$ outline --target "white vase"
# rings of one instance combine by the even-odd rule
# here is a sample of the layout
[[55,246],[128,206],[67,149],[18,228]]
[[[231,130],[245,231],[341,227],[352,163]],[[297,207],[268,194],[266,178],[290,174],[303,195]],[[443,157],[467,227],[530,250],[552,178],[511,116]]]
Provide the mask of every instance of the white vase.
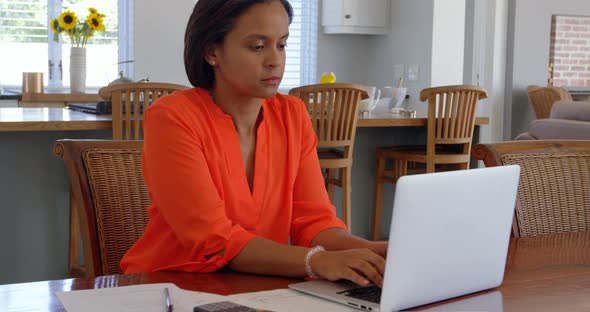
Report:
[[86,88],[86,47],[71,47],[70,54],[70,89],[71,93],[84,93]]

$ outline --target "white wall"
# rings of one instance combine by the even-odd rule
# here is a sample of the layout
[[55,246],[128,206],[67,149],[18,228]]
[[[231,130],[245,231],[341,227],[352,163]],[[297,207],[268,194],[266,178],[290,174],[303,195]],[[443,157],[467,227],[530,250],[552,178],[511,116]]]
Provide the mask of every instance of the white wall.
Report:
[[478,103],[477,115],[489,117],[490,121],[489,125],[480,128],[480,143],[490,143],[503,141],[506,67],[506,52],[508,9],[508,0],[491,0],[485,1],[467,0],[468,5],[466,23],[466,38],[464,78],[464,83],[478,85],[484,88],[488,94],[488,98],[483,100]]
[[484,49],[486,53],[483,59],[484,65],[482,80],[482,84],[488,92],[488,97],[480,111],[482,116],[490,116],[490,123],[488,127],[483,127],[480,136],[480,142],[485,143],[493,143],[503,141],[503,136],[506,126],[504,119],[505,103],[506,52],[508,17],[508,0],[489,0],[484,3],[488,6],[483,10],[488,14],[486,22],[487,25]]
[[475,39],[474,35],[475,17],[475,0],[466,0],[465,7],[465,31],[464,38],[465,36],[464,49],[464,58],[465,62],[463,68],[463,84],[476,84],[473,76],[474,56],[474,49]]
[[507,83],[506,114],[511,120],[505,132],[504,138],[509,139],[513,138],[520,133],[526,131],[530,122],[534,119],[526,93],[526,87],[532,84],[545,85],[548,76],[547,69],[549,61],[550,36],[551,18],[552,14],[590,15],[590,0],[517,0],[512,2],[509,22],[514,29],[514,34],[509,36],[508,51]]
[[[178,1],[167,2],[165,7],[166,15],[162,16],[162,4],[156,1],[147,1],[136,4],[134,9],[135,19],[134,23],[135,31],[134,79],[148,77],[153,81],[171,82],[190,85],[186,76],[183,59],[184,39],[185,28],[196,1],[192,0],[176,0]],[[357,35],[324,35],[320,25],[318,29],[318,54],[317,67],[318,81],[320,73],[332,71],[336,73],[338,82],[347,82],[366,83],[369,71],[367,55],[369,48],[369,36]]]
[[367,55],[362,59],[366,60],[369,71],[367,82],[372,85],[383,86],[395,84],[394,69],[394,64],[418,64],[420,68],[420,76],[418,81],[404,81],[410,96],[408,107],[423,112],[427,111],[427,106],[419,101],[419,91],[430,86],[430,78],[432,55],[433,0],[417,0],[413,1],[399,0],[392,0],[391,13],[391,30],[388,35],[372,36],[368,39],[370,48]]
[[465,19],[466,5],[465,0],[434,0],[432,36],[432,55],[431,86],[451,85],[462,84],[463,80],[464,51],[465,41]]
[[139,79],[147,77],[153,82],[166,82],[190,85],[184,69],[184,61],[183,57],[185,28],[196,1],[192,0],[176,0],[166,2],[154,1],[136,1],[134,7],[134,28],[135,32],[134,43],[134,79]]
[[369,44],[371,36],[366,35],[324,34],[321,26],[318,27],[318,40],[317,79],[316,83],[319,83],[319,77],[324,72],[335,72],[338,82],[349,82],[363,84],[367,84],[369,77],[370,68],[367,67],[370,61],[367,55],[370,50]]

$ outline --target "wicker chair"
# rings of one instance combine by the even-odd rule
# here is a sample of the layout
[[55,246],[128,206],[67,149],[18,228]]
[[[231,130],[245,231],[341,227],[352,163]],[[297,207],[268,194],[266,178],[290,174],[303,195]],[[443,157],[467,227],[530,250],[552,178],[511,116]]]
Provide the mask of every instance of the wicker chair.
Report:
[[[350,198],[351,188],[352,154],[357,122],[359,113],[359,101],[369,97],[366,87],[360,85],[345,83],[327,83],[299,87],[291,89],[289,94],[300,98],[307,105],[318,140],[318,154],[321,168],[326,169],[325,181],[330,200],[334,203],[335,186],[340,186],[342,190],[342,220],[351,230],[351,202]],[[338,177],[336,174],[339,169]]]
[[[125,83],[115,84],[104,87],[99,90],[99,95],[103,100],[112,102],[112,118],[113,140],[140,140],[142,137],[142,119],[141,115],[146,108],[161,96],[171,93],[176,90],[188,89],[188,87],[182,85],[165,83],[141,82],[136,82],[132,83]],[[84,270],[80,265],[78,259],[80,235],[79,230],[78,212],[79,208],[75,208],[76,201],[73,198],[72,192],[70,192],[70,222],[69,235],[70,239],[69,244],[69,274],[74,277],[84,275]]]
[[[79,231],[70,231],[69,269],[72,276],[82,276],[89,277],[122,273],[118,264],[125,253],[143,233],[148,221],[146,208],[151,203],[142,175],[142,165],[141,156],[143,141],[62,140],[58,140],[54,146],[54,154],[64,160],[71,181],[72,191],[71,200],[74,201],[78,216],[73,218],[70,210],[70,229],[76,229],[80,226],[82,237],[84,261],[83,267],[79,262]],[[76,244],[72,247],[74,240]]]
[[[442,165],[456,169],[465,169],[469,168],[471,145],[476,115],[477,102],[487,97],[486,91],[476,86],[462,85],[445,86],[423,89],[420,94],[420,101],[428,101],[427,142],[426,146],[394,146],[378,148],[376,152],[377,163],[375,175],[371,231],[373,240],[380,240],[380,234],[383,194],[383,187],[385,182],[394,183],[402,176],[414,173],[435,172],[435,166]],[[389,158],[394,160],[394,169],[386,169],[386,162]],[[417,168],[416,164],[423,164],[426,168]]]
[[552,106],[556,102],[562,100],[572,100],[572,98],[568,91],[562,88],[558,87],[542,87],[534,85],[530,85],[527,89],[528,96],[533,110],[537,119],[542,119],[549,118]]
[[539,141],[517,141],[492,144],[478,144],[473,149],[473,156],[479,160],[483,160],[486,166],[493,166],[517,164],[521,166],[521,173],[517,198],[515,218],[513,225],[513,236],[533,236],[545,234],[582,231],[590,231],[590,141],[567,140],[553,141]]
[[128,140],[132,139],[140,141],[142,132],[142,125],[140,121],[142,112],[151,104],[161,96],[174,92],[172,91],[187,89],[188,87],[182,85],[166,83],[144,82],[137,82],[133,83],[126,83],[110,85],[100,89],[99,94],[104,100],[112,102],[112,114],[113,140]]

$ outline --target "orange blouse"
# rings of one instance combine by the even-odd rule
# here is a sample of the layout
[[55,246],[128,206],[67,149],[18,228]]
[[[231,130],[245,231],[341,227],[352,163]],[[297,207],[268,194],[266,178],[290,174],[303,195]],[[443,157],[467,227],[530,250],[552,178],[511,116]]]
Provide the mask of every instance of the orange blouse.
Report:
[[[159,99],[144,114],[144,128],[143,174],[152,202],[148,210],[150,220],[143,235],[126,254],[120,264],[125,273],[171,270],[194,272],[212,272],[224,267],[252,239],[258,236],[280,243],[307,246],[319,232],[329,228],[345,228],[344,224],[337,218],[324,186],[316,150],[317,140],[304,105],[298,98],[279,94],[262,102],[262,116],[257,132],[252,194],[248,185],[238,139],[232,118],[213,103],[205,89],[196,88],[177,92]],[[224,249],[223,255],[216,255]]]

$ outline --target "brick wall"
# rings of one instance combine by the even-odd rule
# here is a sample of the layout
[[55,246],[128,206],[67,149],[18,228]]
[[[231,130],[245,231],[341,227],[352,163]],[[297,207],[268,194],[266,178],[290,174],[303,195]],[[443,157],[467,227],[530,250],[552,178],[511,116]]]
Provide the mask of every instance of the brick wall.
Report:
[[575,16],[553,15],[552,20],[550,58],[550,66],[553,65],[553,85],[558,86],[583,87],[590,87],[590,17],[582,16]]

